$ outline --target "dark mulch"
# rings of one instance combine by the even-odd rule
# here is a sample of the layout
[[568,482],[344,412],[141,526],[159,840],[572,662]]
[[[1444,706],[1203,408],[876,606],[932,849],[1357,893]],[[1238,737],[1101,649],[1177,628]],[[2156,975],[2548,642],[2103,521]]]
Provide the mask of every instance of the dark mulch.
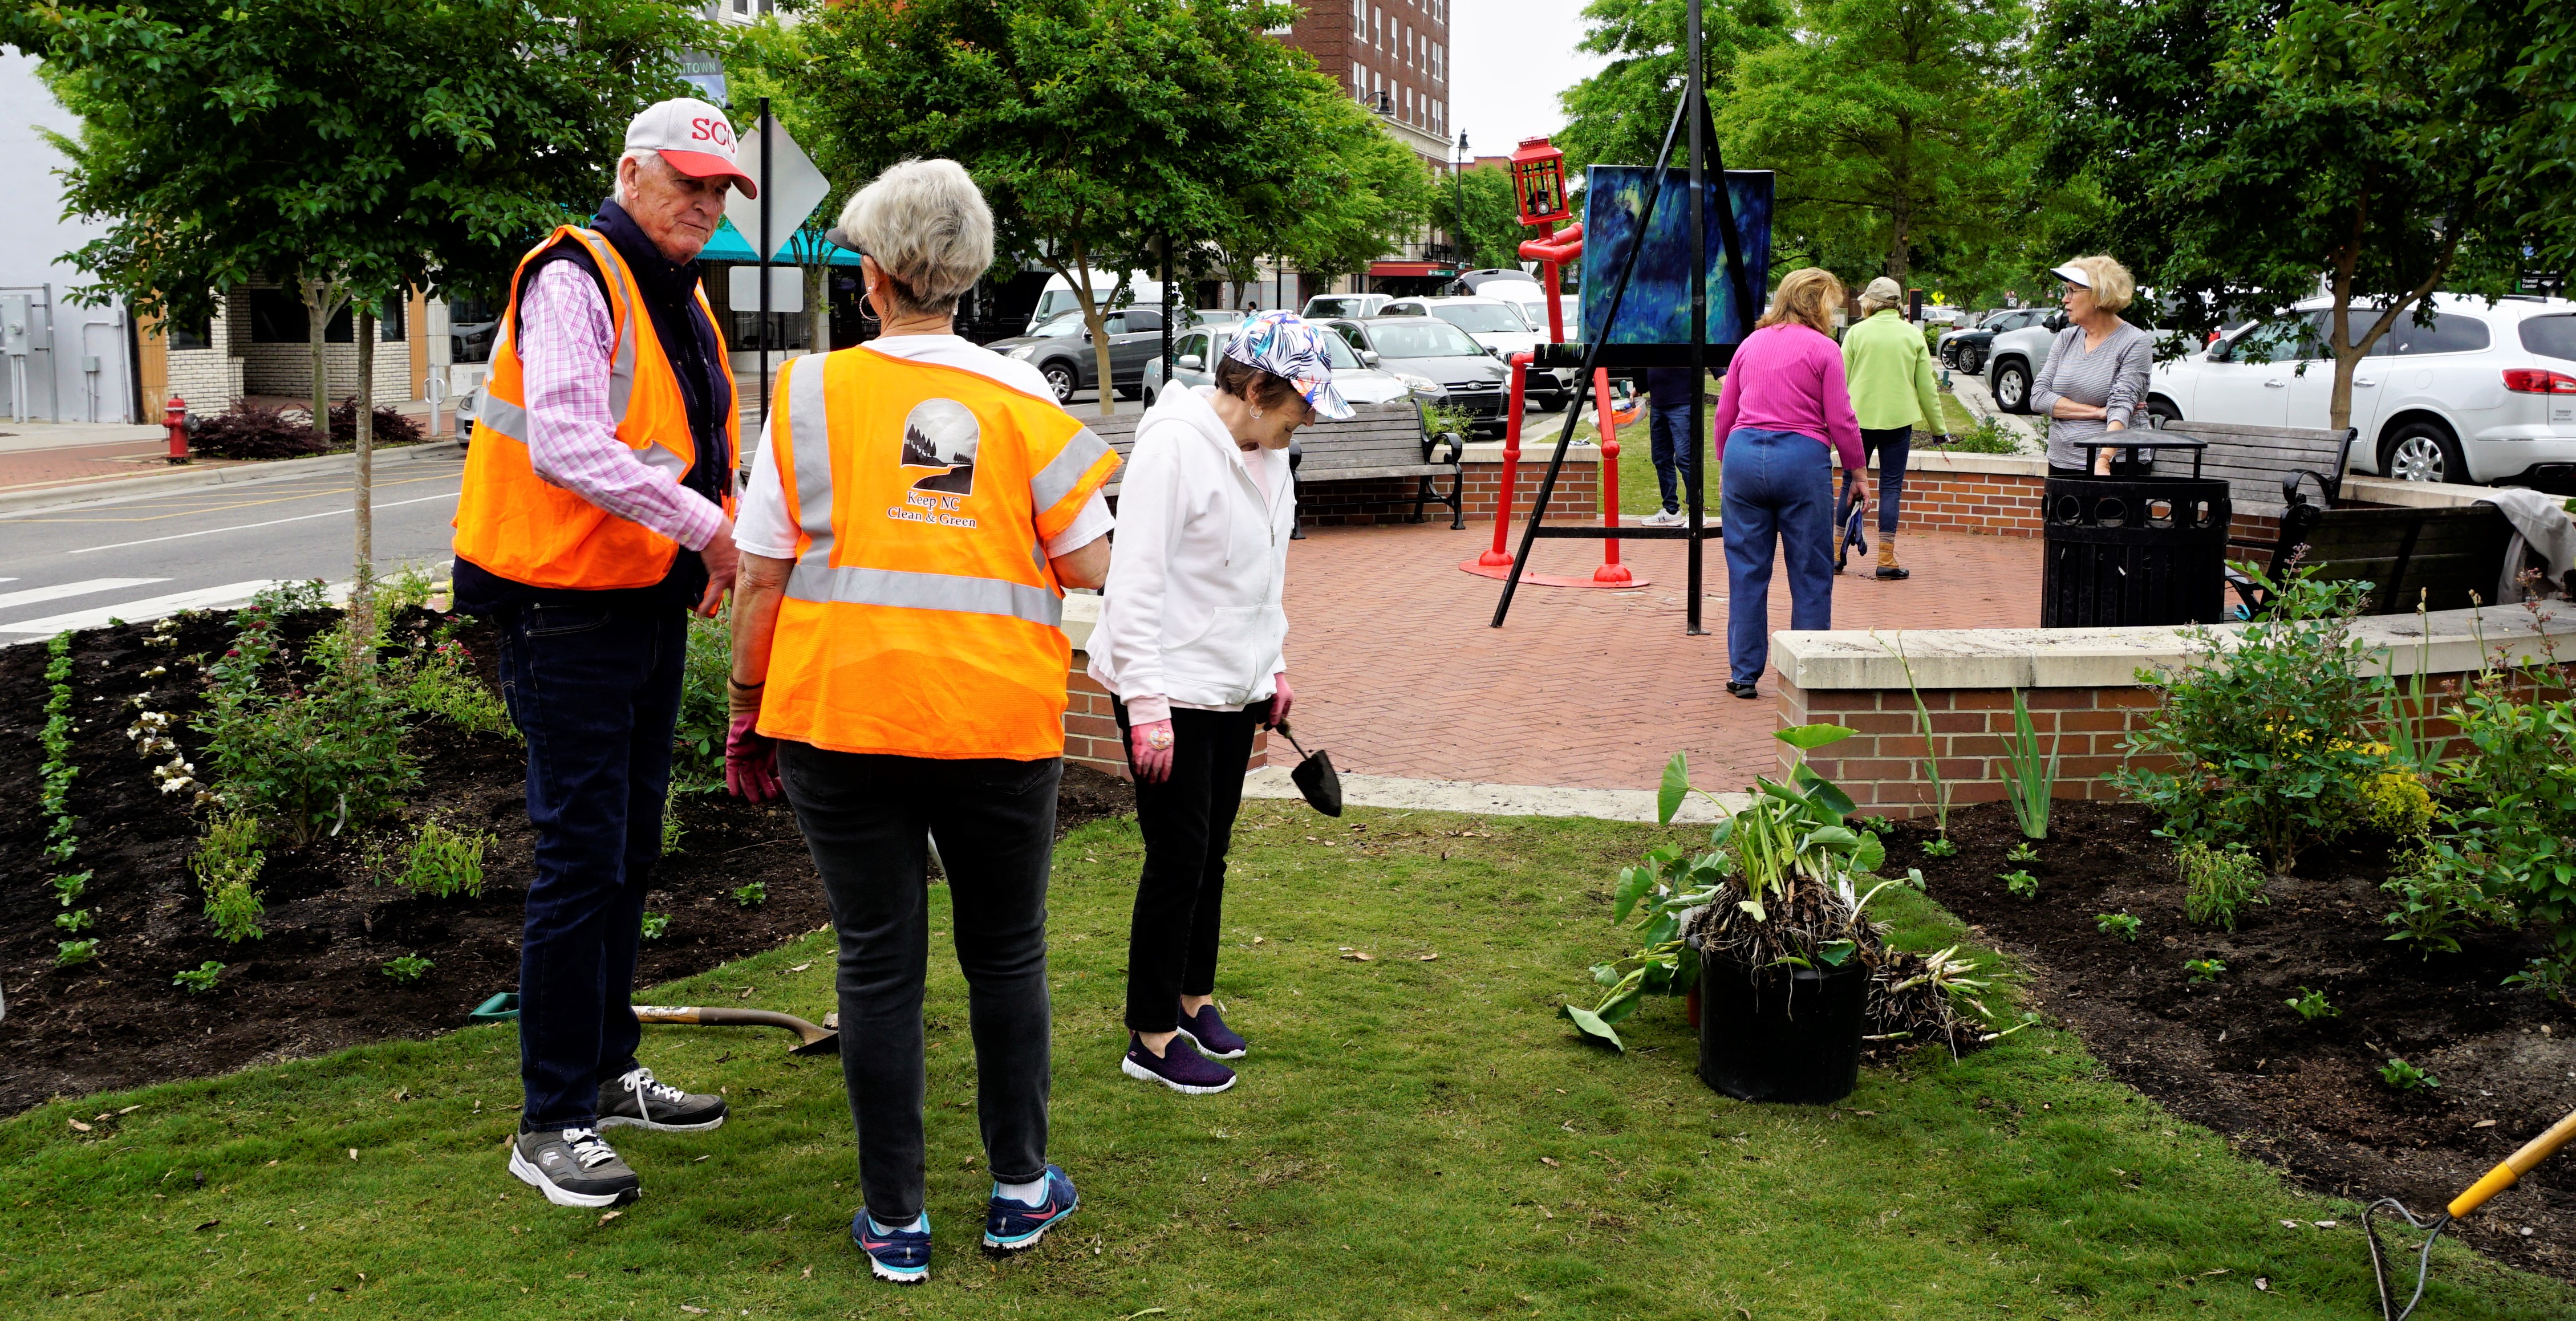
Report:
[[[0,970],[9,1003],[0,1031],[0,1115],[52,1098],[222,1071],[392,1038],[418,1038],[457,1028],[487,995],[516,988],[521,907],[532,862],[521,748],[496,736],[465,736],[439,721],[415,729],[409,743],[424,770],[407,810],[493,833],[480,899],[425,900],[375,882],[365,840],[344,837],[298,852],[271,848],[263,877],[266,937],[229,946],[213,934],[187,863],[202,825],[180,796],[162,796],[126,737],[134,695],[151,690],[151,709],[195,713],[202,689],[190,656],[219,654],[232,637],[227,618],[190,617],[174,649],[146,649],[142,624],[86,633],[74,639],[77,779],[70,794],[82,841],[73,867],[96,872],[81,902],[98,922],[99,958],[74,968],[54,968],[57,905],[48,881],[58,870],[39,854],[46,827],[38,801],[45,658],[41,643],[0,648]],[[716,794],[683,798],[681,851],[657,866],[647,907],[672,918],[667,937],[644,945],[638,985],[691,975],[826,926],[825,906],[789,811],[782,806],[756,807]],[[1084,767],[1067,766],[1057,828],[1134,810],[1128,785]],[[228,964],[214,993],[190,996],[171,977],[209,959]],[[431,958],[435,971],[412,986],[396,985],[381,967],[398,954]],[[495,655],[488,629],[464,634],[488,680]],[[767,902],[744,910],[729,892],[751,880],[766,883]],[[203,772],[202,738],[187,732],[181,741]],[[289,635],[310,635],[325,619],[297,619]],[[166,663],[170,673],[150,680],[142,672]]]
[[[2250,909],[2234,933],[2188,923],[2172,851],[2147,810],[2121,802],[2059,803],[2032,873],[2042,884],[2036,899],[2015,898],[1997,878],[2020,867],[2003,856],[2022,838],[2007,808],[1997,803],[1953,813],[1954,858],[1923,856],[1929,822],[1903,822],[1890,837],[1890,866],[1921,866],[1933,896],[2032,974],[2035,1006],[2066,1021],[2119,1078],[2316,1190],[2363,1200],[2392,1195],[2428,1215],[2576,1104],[2576,1012],[2499,984],[2546,947],[2530,932],[2487,932],[2465,940],[2463,952],[2424,958],[2388,939],[2385,841],[2358,841],[2302,855],[2297,877],[2273,881],[2270,906]],[[2544,1166],[2455,1231],[2482,1250],[2528,1269],[2576,1279],[2576,1158]],[[2403,1094],[2381,1081],[2377,1069],[2393,1054],[2436,1074],[2440,1088]],[[2342,1015],[2308,1022],[2284,1003],[2306,987],[2321,990]],[[2136,945],[2097,931],[2096,915],[2126,911],[2144,923]],[[2185,960],[2219,958],[2228,968],[2215,984],[2190,986]]]

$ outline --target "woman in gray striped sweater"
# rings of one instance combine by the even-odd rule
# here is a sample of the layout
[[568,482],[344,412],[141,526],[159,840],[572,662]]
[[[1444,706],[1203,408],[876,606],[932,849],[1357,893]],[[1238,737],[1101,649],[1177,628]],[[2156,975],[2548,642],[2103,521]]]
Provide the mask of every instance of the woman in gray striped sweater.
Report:
[[[2069,323],[2057,336],[2031,390],[2031,408],[2051,419],[2047,457],[2052,477],[2087,476],[2087,454],[2079,445],[2129,427],[2146,400],[2153,357],[2152,336],[2119,317],[2135,294],[2134,280],[2128,270],[2109,256],[2087,256],[2070,261],[2050,272],[2064,280],[2063,304]],[[2098,451],[2097,469],[2107,472],[2112,451]]]

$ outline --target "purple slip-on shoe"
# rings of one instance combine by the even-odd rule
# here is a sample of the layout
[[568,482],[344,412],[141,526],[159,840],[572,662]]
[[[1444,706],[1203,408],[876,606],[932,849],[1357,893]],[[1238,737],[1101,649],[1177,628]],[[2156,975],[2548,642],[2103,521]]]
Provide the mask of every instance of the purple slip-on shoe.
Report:
[[1211,1002],[1194,1015],[1179,1014],[1177,1031],[1192,1041],[1204,1056],[1213,1059],[1231,1059],[1243,1057],[1248,1048],[1245,1040],[1225,1025],[1215,1004]]
[[1187,1038],[1177,1035],[1168,1042],[1163,1056],[1157,1058],[1131,1031],[1131,1045],[1122,1062],[1122,1072],[1133,1078],[1161,1083],[1179,1092],[1195,1095],[1218,1093],[1230,1088],[1237,1080],[1233,1071],[1200,1055]]

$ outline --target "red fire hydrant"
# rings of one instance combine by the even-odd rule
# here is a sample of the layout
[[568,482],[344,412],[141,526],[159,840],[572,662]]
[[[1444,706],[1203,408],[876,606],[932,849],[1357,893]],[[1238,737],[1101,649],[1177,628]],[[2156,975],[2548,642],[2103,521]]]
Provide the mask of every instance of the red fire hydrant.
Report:
[[174,395],[167,402],[164,424],[168,431],[168,447],[167,462],[173,465],[183,465],[191,462],[185,426],[186,408],[184,400]]

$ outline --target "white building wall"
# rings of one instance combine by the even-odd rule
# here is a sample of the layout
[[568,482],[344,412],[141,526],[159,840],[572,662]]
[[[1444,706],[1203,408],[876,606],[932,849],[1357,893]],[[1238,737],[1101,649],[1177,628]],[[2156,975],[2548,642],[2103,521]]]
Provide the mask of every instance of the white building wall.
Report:
[[[240,388],[249,393],[309,399],[313,387],[308,342],[252,342],[249,290],[278,288],[274,283],[258,282],[232,290],[227,301],[232,323],[240,329],[232,347],[244,367]],[[378,340],[374,364],[374,400],[381,406],[411,399],[410,350],[404,339]],[[324,344],[329,396],[335,402],[355,395],[359,383],[357,344],[333,342]]]
[[[77,137],[80,121],[56,102],[36,74],[36,60],[0,47],[0,179],[7,180],[13,197],[0,253],[0,291],[50,297],[52,308],[51,351],[29,355],[28,411],[41,420],[130,422],[134,388],[128,330],[121,302],[94,308],[73,306],[64,299],[67,286],[86,282],[87,276],[61,259],[104,232],[104,224],[62,219],[62,183],[53,172],[69,163],[38,131],[41,127]],[[0,369],[0,392],[6,392],[9,373]],[[83,370],[94,357],[98,371]]]

